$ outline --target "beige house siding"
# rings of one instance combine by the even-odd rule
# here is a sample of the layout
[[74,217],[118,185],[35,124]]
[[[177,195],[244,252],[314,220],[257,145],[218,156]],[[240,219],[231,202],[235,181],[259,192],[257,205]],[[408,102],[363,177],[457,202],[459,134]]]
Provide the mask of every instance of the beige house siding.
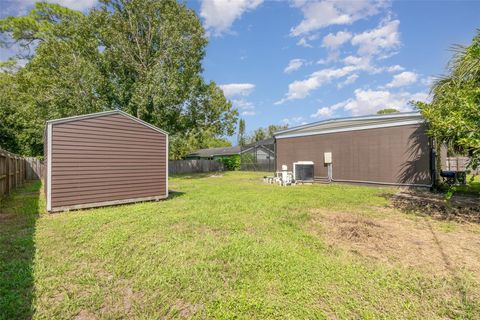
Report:
[[316,177],[327,177],[327,167],[324,163],[324,152],[332,152],[333,166],[332,164],[333,178],[339,180],[350,180],[370,182],[404,184],[418,184],[427,185],[431,183],[430,170],[430,153],[429,140],[426,134],[426,124],[417,124],[396,126],[332,133],[276,139],[277,155],[277,169],[286,164],[291,171],[295,161],[314,161],[314,173]]

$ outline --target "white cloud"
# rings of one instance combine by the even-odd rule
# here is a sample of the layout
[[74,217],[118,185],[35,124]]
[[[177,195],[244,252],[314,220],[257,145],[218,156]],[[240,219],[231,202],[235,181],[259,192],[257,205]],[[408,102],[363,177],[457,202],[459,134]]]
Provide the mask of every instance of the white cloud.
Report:
[[321,108],[311,117],[331,116],[337,109],[342,109],[354,115],[361,115],[374,114],[379,110],[387,108],[393,108],[403,112],[404,111],[411,111],[412,107],[408,103],[413,100],[427,101],[429,97],[427,93],[421,92],[414,93],[404,92],[393,93],[386,90],[370,90],[356,89],[354,97],[328,107]]
[[399,72],[405,70],[403,67],[397,64],[397,65],[390,66],[386,68],[386,71],[389,72]]
[[430,87],[435,83],[436,79],[435,77],[429,76],[425,78],[424,78],[421,80],[422,84],[427,86]]
[[299,8],[302,10],[304,17],[302,21],[296,27],[292,28],[290,32],[292,36],[299,36],[332,25],[349,25],[356,21],[378,13],[382,7],[386,7],[387,1],[381,0],[366,0],[348,1],[319,0],[315,1],[294,1],[294,6]]
[[393,51],[400,46],[400,34],[398,30],[400,22],[399,20],[391,20],[387,19],[382,21],[378,27],[374,29],[363,32],[354,36],[351,41],[352,45],[358,46],[358,55],[362,56],[369,55],[367,56],[378,55],[382,58],[388,57],[395,52]]
[[[75,10],[84,11],[91,8],[99,2],[96,0],[44,0],[45,2],[54,3],[70,8]],[[16,7],[17,14],[26,14],[30,7],[32,7],[39,0],[16,0],[12,2],[12,7]]]
[[235,107],[242,110],[253,110],[255,107],[252,102],[248,101],[244,99],[233,99],[232,102],[234,106]]
[[410,85],[416,82],[417,82],[418,76],[415,72],[406,71],[399,74],[395,75],[394,74],[392,81],[386,85],[386,87],[391,88],[401,87]]
[[301,37],[296,44],[307,48],[311,48],[314,46],[310,44],[310,42],[318,39],[320,35],[316,34],[311,34],[313,35],[309,35]]
[[247,96],[252,92],[255,87],[255,85],[250,83],[233,83],[229,84],[219,85],[219,86],[223,91],[226,97],[230,98],[236,96]]
[[343,87],[354,83],[359,77],[359,75],[357,74],[353,74],[349,76],[348,76],[346,80],[342,82],[337,85],[337,88],[343,88]]
[[82,11],[91,8],[97,4],[97,0],[47,0],[47,2],[57,3],[63,6],[73,9]]
[[323,107],[318,109],[317,112],[311,115],[312,118],[323,119],[331,117],[337,109],[343,108],[344,104],[344,102],[339,102],[341,103],[338,103],[328,107]]
[[289,84],[288,91],[285,98],[284,98],[274,103],[276,104],[281,104],[289,100],[306,98],[309,95],[310,91],[314,90],[318,88],[324,84],[329,82],[333,79],[344,77],[353,71],[356,68],[352,66],[347,66],[337,69],[327,68],[329,69],[323,69],[313,73],[305,80],[298,80],[293,82]]
[[318,108],[317,112],[311,115],[312,118],[325,118],[329,117],[333,114],[333,110],[327,107],[323,107],[319,109]]
[[[302,99],[308,96],[310,92],[317,89],[333,80],[347,77],[359,71],[377,72],[369,63],[369,60],[365,61],[361,58],[352,57],[351,59],[346,59],[351,63],[339,68],[330,68],[322,69],[311,74],[307,79],[301,80],[297,80],[289,84],[288,91],[285,96],[285,97],[274,103],[277,105],[282,104],[287,101],[297,99]],[[354,77],[348,81],[352,82],[357,79]]]
[[377,73],[381,71],[382,69],[373,65],[371,61],[371,58],[367,56],[348,56],[342,60],[347,65],[354,66],[359,70],[368,71],[366,72],[373,73]]
[[306,37],[302,37],[297,43],[297,45],[302,46],[306,48],[311,48],[313,47],[309,42],[308,44],[308,39]]
[[212,31],[214,35],[219,35],[229,30],[235,20],[241,17],[244,12],[256,9],[264,0],[203,0],[201,6],[200,15],[204,20],[204,25],[207,30]]
[[331,50],[335,50],[348,41],[352,38],[352,34],[350,32],[344,31],[340,31],[335,34],[331,33],[324,37],[322,42],[322,46]]
[[290,60],[287,66],[284,70],[284,73],[290,73],[297,70],[302,67],[305,63],[305,60],[301,59],[293,59],[291,60]]
[[244,99],[233,99],[232,102],[234,107],[237,108],[242,116],[252,116],[256,114],[255,109],[255,105],[251,102]]
[[305,118],[301,116],[297,116],[299,117],[285,118],[282,121],[282,122],[290,126],[292,125],[305,124]]

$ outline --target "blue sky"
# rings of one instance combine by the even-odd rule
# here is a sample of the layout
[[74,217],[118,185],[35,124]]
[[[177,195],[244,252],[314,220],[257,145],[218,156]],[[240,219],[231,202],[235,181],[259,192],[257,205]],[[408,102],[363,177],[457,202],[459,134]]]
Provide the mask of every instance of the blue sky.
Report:
[[[209,43],[204,64],[204,77],[220,85],[246,121],[248,131],[271,124],[288,124],[292,126],[334,117],[371,114],[382,108],[396,108],[403,111],[410,111],[409,100],[428,100],[429,85],[434,77],[443,74],[451,53],[448,49],[453,44],[468,44],[480,26],[480,1],[329,1],[321,0],[315,1],[205,0],[187,2],[199,15],[209,35]],[[1,16],[25,13],[34,1],[28,0],[0,0],[2,4]],[[52,1],[80,10],[86,10],[96,4],[95,0]],[[3,60],[10,52],[2,49],[0,56]]]

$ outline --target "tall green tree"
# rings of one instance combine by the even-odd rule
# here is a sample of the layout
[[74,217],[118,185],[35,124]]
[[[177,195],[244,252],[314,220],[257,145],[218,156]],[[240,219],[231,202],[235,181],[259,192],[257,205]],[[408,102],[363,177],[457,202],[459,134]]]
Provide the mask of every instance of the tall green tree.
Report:
[[0,21],[0,31],[3,35],[3,45],[16,44],[22,49],[16,58],[24,59],[28,62],[24,68],[19,68],[17,72],[10,74],[7,86],[15,89],[1,92],[1,109],[10,110],[18,152],[29,155],[37,155],[43,153],[43,131],[45,120],[103,110],[108,106],[108,101],[99,94],[99,88],[103,82],[103,77],[96,65],[99,60],[98,41],[94,36],[92,27],[82,13],[53,4],[37,3],[32,11],[25,16],[15,17],[8,17]]
[[435,82],[432,88],[433,98],[431,103],[416,102],[415,104],[429,123],[429,134],[434,137],[440,142],[447,143],[451,148],[472,158],[471,165],[474,169],[479,166],[480,162],[480,43],[480,29],[469,46],[454,46],[455,53],[449,64],[448,75]]
[[253,143],[256,142],[273,137],[274,133],[277,131],[282,130],[288,128],[288,125],[269,125],[268,127],[264,128],[261,127],[254,130],[252,134],[248,140],[249,143]]
[[184,153],[190,148],[234,133],[238,113],[214,82],[206,83],[202,77],[202,62],[207,42],[204,29],[194,11],[173,0],[105,0],[87,15],[55,4],[37,3],[34,9],[25,16],[0,19],[0,31],[5,39],[3,45],[17,44],[31,54],[23,54],[17,58],[27,59],[28,63],[17,72],[0,80],[16,94],[1,93],[0,101],[3,109],[8,109],[17,124],[13,134],[22,153],[34,155],[41,154],[44,122],[48,119],[88,113],[116,108],[121,109],[169,132],[173,141],[177,141],[170,150],[177,154]]
[[240,119],[239,121],[238,128],[238,132],[237,143],[239,146],[243,146],[246,144],[245,131],[245,121],[244,119]]

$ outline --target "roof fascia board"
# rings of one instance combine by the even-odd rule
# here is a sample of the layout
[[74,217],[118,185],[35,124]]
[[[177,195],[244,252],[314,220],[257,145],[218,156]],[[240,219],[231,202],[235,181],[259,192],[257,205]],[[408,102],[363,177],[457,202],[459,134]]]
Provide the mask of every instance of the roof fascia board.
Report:
[[417,120],[409,120],[400,122],[380,124],[363,126],[352,127],[332,129],[312,131],[310,132],[300,133],[296,134],[294,133],[276,136],[277,140],[278,139],[307,136],[333,133],[342,132],[355,131],[372,129],[381,128],[401,126],[408,125],[426,123],[423,119]]
[[168,132],[165,131],[159,128],[144,121],[127,113],[120,110],[117,110],[118,113],[135,121],[154,130],[164,134],[168,136],[169,135]]
[[123,111],[119,110],[111,110],[95,113],[83,115],[69,117],[51,120],[49,120],[45,123],[54,125],[57,124],[75,121],[94,118],[99,117],[115,114],[119,114],[124,116],[139,123],[152,129],[163,134],[167,135],[169,134],[165,131],[144,121],[133,116]]
[[271,150],[267,148],[262,145],[259,145],[259,146],[247,148],[247,149],[241,151],[240,154],[246,153],[247,152],[255,148],[258,148],[264,150],[266,153],[273,154],[275,153]]
[[294,127],[287,129],[278,131],[274,133],[275,138],[278,135],[289,132],[308,128],[323,124],[327,124],[331,123],[340,122],[338,123],[349,121],[375,120],[376,119],[390,119],[410,117],[416,118],[417,117],[421,117],[421,114],[418,112],[405,112],[403,113],[399,113],[383,115],[374,115],[362,116],[343,118],[338,118],[319,121],[308,124],[303,125]]
[[213,154],[209,156],[226,156],[237,155],[240,153],[224,153],[222,154]]

